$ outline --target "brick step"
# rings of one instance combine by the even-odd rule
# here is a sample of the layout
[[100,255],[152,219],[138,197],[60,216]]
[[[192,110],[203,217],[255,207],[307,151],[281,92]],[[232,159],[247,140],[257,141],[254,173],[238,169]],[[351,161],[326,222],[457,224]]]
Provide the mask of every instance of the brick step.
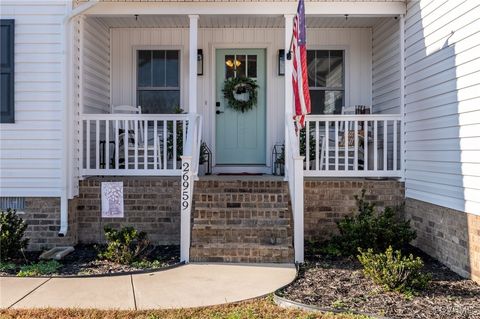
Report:
[[247,262],[293,262],[293,251],[292,216],[289,207],[289,199],[288,186],[286,182],[277,180],[270,181],[260,180],[241,180],[220,179],[216,180],[200,180],[195,183],[193,202],[194,209],[193,214],[192,241],[190,255],[192,261]]
[[190,251],[191,260],[195,262],[237,262],[260,263],[291,263],[295,257],[292,246],[280,245],[245,244],[215,243],[216,244],[192,245]]

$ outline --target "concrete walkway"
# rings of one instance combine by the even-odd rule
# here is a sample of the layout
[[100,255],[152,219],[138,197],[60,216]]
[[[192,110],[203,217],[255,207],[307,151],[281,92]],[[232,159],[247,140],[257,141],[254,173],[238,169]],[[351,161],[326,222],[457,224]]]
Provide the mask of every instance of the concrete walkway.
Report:
[[294,265],[210,264],[193,263],[164,271],[142,274],[89,278],[26,278],[0,277],[0,308],[43,308],[47,307],[68,308],[127,309],[149,309],[191,307],[205,306],[237,301],[257,297],[271,292],[289,283],[294,279],[296,271]]

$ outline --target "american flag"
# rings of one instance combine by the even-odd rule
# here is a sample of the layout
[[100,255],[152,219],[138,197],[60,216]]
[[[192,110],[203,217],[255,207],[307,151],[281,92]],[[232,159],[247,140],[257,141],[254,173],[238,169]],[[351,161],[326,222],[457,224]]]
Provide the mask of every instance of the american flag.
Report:
[[306,32],[305,9],[304,0],[299,0],[296,17],[294,18],[293,33],[293,71],[292,76],[294,96],[294,101],[295,113],[294,118],[297,129],[305,127],[305,115],[311,113],[311,105],[308,81],[306,49]]

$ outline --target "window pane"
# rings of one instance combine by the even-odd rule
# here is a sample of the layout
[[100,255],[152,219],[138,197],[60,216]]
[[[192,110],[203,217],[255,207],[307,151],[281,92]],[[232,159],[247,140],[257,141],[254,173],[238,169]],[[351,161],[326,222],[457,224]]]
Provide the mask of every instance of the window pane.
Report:
[[256,78],[257,76],[257,55],[248,55],[248,65],[247,76],[252,78]]
[[244,55],[238,55],[237,54],[235,63],[236,67],[236,77],[246,77],[246,56]]
[[226,79],[234,77],[234,56],[232,55],[226,55],[225,58],[225,77]]
[[330,51],[330,70],[327,77],[326,82],[326,87],[334,87],[339,88],[343,87],[343,51],[339,50]]
[[138,103],[142,108],[142,113],[153,114],[157,114],[174,113],[175,108],[180,105],[180,90],[154,90],[144,91],[140,90],[142,91],[138,91]]
[[325,101],[324,114],[340,114],[343,103],[343,91],[325,91]]
[[10,74],[5,73],[0,75],[0,85],[1,89],[0,96],[0,112],[3,114],[8,114],[10,110],[11,105],[10,101],[12,89],[11,86],[11,74]]
[[1,66],[4,67],[10,67],[11,62],[10,59],[10,26],[3,26],[0,28],[1,30],[0,37],[1,41],[0,50]]
[[334,91],[314,90],[310,90],[312,114],[341,114],[341,108],[343,104],[343,99],[344,91]]
[[165,51],[154,50],[156,51],[152,51],[153,59],[152,64],[153,62],[152,77],[153,78],[152,85],[154,87],[164,87],[165,85]]
[[325,95],[325,91],[319,90],[310,90],[311,106],[311,113],[314,114],[324,114],[323,111],[324,107]]
[[166,86],[169,87],[179,87],[179,55],[178,51],[166,51]]
[[307,66],[308,74],[309,86],[311,87],[315,87],[315,51],[313,50],[307,50]]
[[152,85],[151,70],[152,65],[151,64],[151,51],[144,50],[140,50],[139,52],[138,50],[138,78],[137,76],[138,87],[147,87]]
[[316,69],[315,78],[315,86],[318,87],[325,87],[326,85],[326,79],[329,72],[329,58],[328,56],[329,52],[324,50],[321,50],[316,52],[316,61],[315,65]]

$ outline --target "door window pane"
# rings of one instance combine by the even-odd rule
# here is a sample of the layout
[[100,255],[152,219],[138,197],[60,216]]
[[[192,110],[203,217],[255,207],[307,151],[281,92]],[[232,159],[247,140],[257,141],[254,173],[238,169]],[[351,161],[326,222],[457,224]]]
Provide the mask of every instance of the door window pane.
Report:
[[235,59],[234,55],[226,55],[225,58],[225,75],[226,79],[232,78],[234,77],[235,63]]
[[236,77],[242,77],[242,78],[246,77],[246,56],[244,55],[238,55],[237,54],[235,63],[236,69]]
[[251,78],[256,78],[257,76],[257,55],[248,55],[247,60],[248,68],[247,72],[247,76]]

